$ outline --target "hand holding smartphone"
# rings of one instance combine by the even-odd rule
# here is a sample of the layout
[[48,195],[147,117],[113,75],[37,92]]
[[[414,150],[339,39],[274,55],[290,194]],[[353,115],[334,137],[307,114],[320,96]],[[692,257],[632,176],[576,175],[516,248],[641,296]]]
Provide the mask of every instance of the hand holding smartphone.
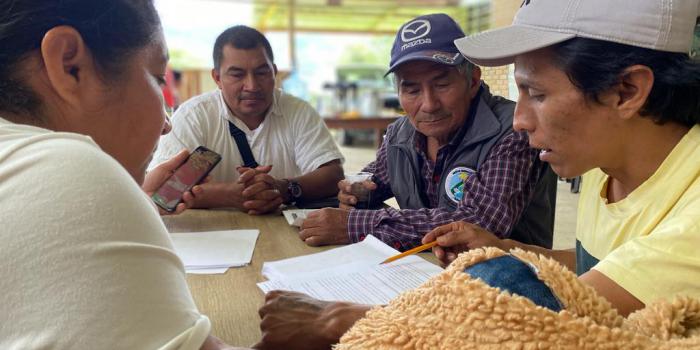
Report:
[[160,207],[169,212],[174,212],[178,204],[182,202],[183,194],[202,181],[221,160],[221,156],[215,152],[203,146],[198,146],[188,157],[174,172],[172,176],[151,196],[154,202]]

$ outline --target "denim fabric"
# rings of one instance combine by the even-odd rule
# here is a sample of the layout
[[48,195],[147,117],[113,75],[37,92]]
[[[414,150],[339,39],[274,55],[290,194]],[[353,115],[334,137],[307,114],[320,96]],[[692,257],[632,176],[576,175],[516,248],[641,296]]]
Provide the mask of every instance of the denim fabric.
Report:
[[587,272],[591,269],[600,261],[591,255],[584,249],[579,240],[576,240],[576,272],[579,276]]
[[529,265],[510,255],[507,255],[481,262],[472,266],[467,267],[464,271],[474,278],[478,278],[490,286],[515,294],[528,298],[536,304],[556,312],[561,310],[562,306],[547,285],[543,283]]

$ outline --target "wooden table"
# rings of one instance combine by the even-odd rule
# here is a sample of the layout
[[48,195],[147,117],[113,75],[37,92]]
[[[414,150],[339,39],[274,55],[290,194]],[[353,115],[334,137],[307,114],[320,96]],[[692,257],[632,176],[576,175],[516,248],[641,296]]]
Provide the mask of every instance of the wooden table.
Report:
[[[201,275],[187,274],[187,281],[197,306],[201,312],[209,317],[212,323],[212,334],[219,337],[229,344],[235,346],[251,346],[260,339],[258,308],[263,305],[264,295],[255,284],[265,280],[260,274],[263,262],[320,252],[335,247],[308,247],[298,237],[298,229],[288,225],[282,215],[251,216],[238,211],[218,210],[188,210],[181,215],[163,217],[165,224],[170,232],[193,232],[232,229],[260,229],[260,234],[253,255],[251,264],[245,267],[229,269],[224,275]],[[435,263],[436,259],[429,253],[424,253],[423,257]]]
[[381,145],[386,127],[401,117],[359,117],[357,118],[323,118],[328,128],[343,129],[373,129],[375,134],[374,144],[377,148]]
[[233,346],[251,346],[260,339],[258,310],[264,299],[263,294],[255,284],[265,280],[261,275],[262,264],[266,261],[270,261],[319,252],[331,247],[316,248],[305,245],[298,237],[298,229],[289,226],[282,215],[252,216],[238,211],[218,210],[189,210],[180,215],[163,217],[169,232],[192,232],[231,229],[259,229],[260,233],[250,265],[242,268],[231,268],[223,275],[201,275],[187,274],[187,281],[198,308],[201,312],[209,317],[212,323],[212,333]]

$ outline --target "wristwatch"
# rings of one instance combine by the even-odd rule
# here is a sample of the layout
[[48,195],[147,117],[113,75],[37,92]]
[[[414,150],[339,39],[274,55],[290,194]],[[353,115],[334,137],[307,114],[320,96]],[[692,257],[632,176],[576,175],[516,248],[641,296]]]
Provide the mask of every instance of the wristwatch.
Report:
[[302,189],[299,183],[293,180],[287,179],[284,180],[287,181],[287,189],[288,197],[289,199],[287,204],[291,204],[295,202],[301,198],[302,194]]

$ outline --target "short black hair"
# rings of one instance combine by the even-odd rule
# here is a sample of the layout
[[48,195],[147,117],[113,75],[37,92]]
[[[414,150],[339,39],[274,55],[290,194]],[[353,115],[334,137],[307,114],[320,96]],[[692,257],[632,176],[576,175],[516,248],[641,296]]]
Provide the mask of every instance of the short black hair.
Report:
[[660,124],[674,122],[689,127],[700,123],[700,63],[687,54],[661,51],[588,38],[574,38],[553,46],[554,64],[565,72],[574,86],[583,92],[588,100],[599,102],[599,95],[620,82],[620,75],[624,69],[634,65],[642,65],[650,68],[654,75],[654,82],[647,100],[640,113]]
[[223,47],[228,44],[235,48],[244,50],[258,48],[256,47],[262,46],[271,62],[274,63],[274,56],[269,42],[265,36],[262,33],[255,29],[244,25],[237,25],[227,29],[218,36],[214,44],[213,55],[214,69],[219,70],[222,58],[223,58]]
[[173,78],[175,82],[180,82],[182,78],[182,72],[178,70],[173,69],[172,71],[173,75]]
[[22,114],[34,114],[41,108],[41,102],[34,92],[24,83],[18,68],[27,55],[40,48],[43,37],[52,28],[63,25],[71,26],[79,32],[93,56],[103,78],[117,79],[124,68],[124,63],[131,54],[150,43],[160,28],[160,21],[152,0],[6,0],[1,2],[3,10],[0,14],[0,89],[0,111]]

